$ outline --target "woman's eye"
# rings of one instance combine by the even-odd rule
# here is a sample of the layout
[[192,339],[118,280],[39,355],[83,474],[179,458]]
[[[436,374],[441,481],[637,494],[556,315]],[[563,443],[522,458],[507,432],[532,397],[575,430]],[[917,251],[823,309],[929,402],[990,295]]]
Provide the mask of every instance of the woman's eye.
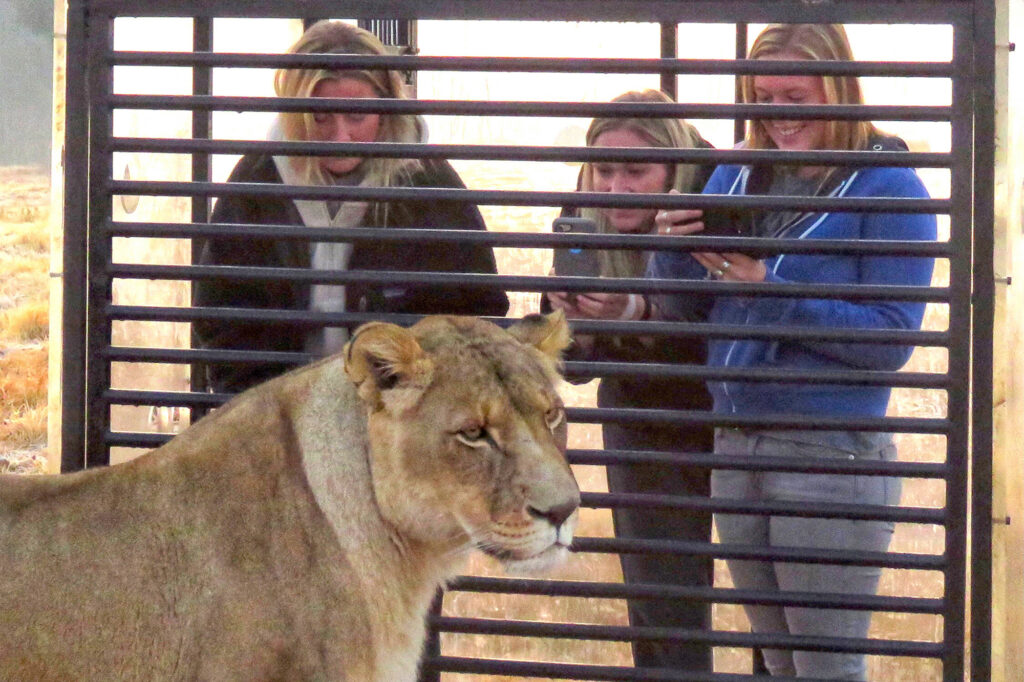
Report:
[[351,124],[358,125],[362,123],[367,119],[368,115],[366,114],[346,114],[346,121]]
[[553,407],[546,412],[545,417],[549,429],[553,430],[560,426],[565,421],[565,413],[563,408],[559,407]]
[[332,114],[322,112],[318,112],[313,114],[313,119],[315,123],[320,124],[325,124],[329,122]]
[[611,176],[613,172],[612,167],[603,165],[594,165],[594,174],[602,178],[606,178]]

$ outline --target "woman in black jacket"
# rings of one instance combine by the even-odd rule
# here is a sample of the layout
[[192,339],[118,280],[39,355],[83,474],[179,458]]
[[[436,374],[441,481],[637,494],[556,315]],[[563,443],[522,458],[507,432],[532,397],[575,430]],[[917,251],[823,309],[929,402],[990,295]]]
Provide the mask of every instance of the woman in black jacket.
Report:
[[[394,283],[355,283],[331,285],[281,281],[200,280],[194,286],[194,306],[354,312],[503,316],[508,308],[508,297],[501,291],[457,285],[425,285]],[[237,237],[204,240],[198,244],[199,264],[361,271],[414,271],[496,274],[494,254],[490,247],[434,243],[316,242],[268,238]],[[459,201],[410,200],[382,202],[296,200],[280,197],[224,196],[216,203],[211,222],[345,228],[358,227],[486,230],[477,206]],[[289,157],[258,153],[242,157],[227,181],[304,186],[312,185],[465,188],[455,170],[446,161],[351,157]],[[269,135],[273,140],[353,142],[418,142],[423,136],[422,121],[411,115],[317,112],[280,113]],[[194,324],[197,345],[206,348],[302,352],[324,355],[339,350],[348,336],[348,328],[202,320]],[[385,69],[332,71],[315,68],[280,69],[275,76],[275,93],[283,97],[405,98],[404,80],[399,72]],[[294,53],[332,53],[382,55],[386,51],[374,34],[340,21],[321,21],[309,28],[289,52]],[[212,364],[207,371],[208,386],[217,392],[237,392],[287,370],[287,364]]]
[[[592,162],[583,165],[578,188],[584,191],[632,193],[682,192],[699,193],[712,169],[682,164]],[[707,411],[711,404],[704,382],[697,380],[610,377],[601,379],[596,400],[600,407],[692,410]],[[567,360],[701,364],[705,361],[704,341],[696,338],[659,340],[651,345],[634,337],[576,335]],[[593,120],[585,137],[588,147],[710,147],[693,126],[676,118],[608,118]],[[711,514],[701,511],[617,507],[612,510],[616,537],[711,542]],[[621,464],[607,467],[609,492],[708,497],[710,473],[705,469],[658,464]],[[601,425],[605,449],[710,452],[714,440],[711,427],[617,423],[611,422]],[[623,554],[620,559],[627,583],[656,583],[708,587],[712,584],[712,561],[708,556],[642,555]],[[560,308],[571,318],[612,319],[647,319],[647,298],[634,294],[604,293],[569,294],[552,291],[542,303],[542,308]],[[710,630],[711,608],[707,602],[631,600],[629,604],[630,623],[636,626],[663,627]],[[701,643],[642,641],[633,643],[634,664],[639,667],[659,667],[690,672],[712,672],[712,654],[710,646]],[[591,218],[601,233],[652,233],[656,209],[566,208],[561,215]],[[648,254],[636,251],[612,250],[597,252],[601,277],[643,277]],[[614,102],[671,102],[667,95],[654,89],[620,95]]]

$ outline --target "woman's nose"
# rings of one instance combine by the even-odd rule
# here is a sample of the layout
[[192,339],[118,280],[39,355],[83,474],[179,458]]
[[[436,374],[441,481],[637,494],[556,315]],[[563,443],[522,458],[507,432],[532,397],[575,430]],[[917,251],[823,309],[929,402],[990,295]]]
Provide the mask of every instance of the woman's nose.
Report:
[[337,115],[333,115],[328,125],[327,136],[327,141],[336,142],[346,142],[351,141],[351,136],[348,123],[345,120],[343,116]]
[[626,176],[622,174],[617,174],[612,178],[611,187],[612,192],[624,193],[633,192],[632,184]]

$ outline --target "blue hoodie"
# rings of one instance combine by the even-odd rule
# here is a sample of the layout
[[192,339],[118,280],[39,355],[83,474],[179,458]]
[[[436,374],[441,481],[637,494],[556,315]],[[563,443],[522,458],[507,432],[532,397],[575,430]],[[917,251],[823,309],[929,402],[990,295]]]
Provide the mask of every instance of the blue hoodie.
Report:
[[[917,330],[921,326],[925,304],[914,302],[762,297],[716,296],[708,314],[709,322],[724,324],[870,329]],[[868,417],[884,417],[891,392],[889,387],[730,381],[714,381],[709,383],[716,414],[757,415],[775,414]],[[790,340],[710,339],[708,361],[711,367],[790,368],[795,370],[856,369],[896,371],[905,364],[914,348],[896,345]],[[781,254],[766,258],[767,282],[929,286],[934,259],[883,255]],[[936,220],[934,214],[820,213],[803,215],[782,229],[778,237],[804,239],[936,240]],[[821,195],[839,197],[928,198],[928,193],[914,170],[907,168],[862,168],[839,176]],[[647,277],[670,279],[704,279],[709,273],[686,252],[657,251],[649,263]],[[703,193],[741,195],[747,193],[751,167],[719,166],[710,179]],[[699,305],[692,295],[665,296],[662,305],[666,318],[688,318]],[[885,149],[903,141],[883,140]]]

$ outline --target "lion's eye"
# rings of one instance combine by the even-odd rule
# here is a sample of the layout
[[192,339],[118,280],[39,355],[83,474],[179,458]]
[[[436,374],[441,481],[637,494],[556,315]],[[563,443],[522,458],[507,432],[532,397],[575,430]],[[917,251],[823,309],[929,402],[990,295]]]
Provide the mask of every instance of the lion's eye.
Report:
[[455,433],[455,438],[464,444],[473,447],[479,447],[484,441],[486,436],[486,432],[482,426],[478,425],[464,427]]
[[549,429],[553,430],[559,427],[565,420],[565,410],[561,407],[553,407],[546,412],[545,417]]

